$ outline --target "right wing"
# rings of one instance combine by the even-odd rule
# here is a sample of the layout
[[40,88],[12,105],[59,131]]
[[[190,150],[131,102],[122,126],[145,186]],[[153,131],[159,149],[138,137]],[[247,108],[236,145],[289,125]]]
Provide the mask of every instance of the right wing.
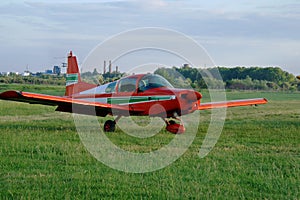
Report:
[[265,104],[268,102],[267,99],[263,98],[257,98],[255,99],[248,99],[238,100],[224,101],[218,102],[200,103],[200,104],[198,108],[200,110],[212,109],[217,108],[232,107],[243,106],[256,105],[261,104]]

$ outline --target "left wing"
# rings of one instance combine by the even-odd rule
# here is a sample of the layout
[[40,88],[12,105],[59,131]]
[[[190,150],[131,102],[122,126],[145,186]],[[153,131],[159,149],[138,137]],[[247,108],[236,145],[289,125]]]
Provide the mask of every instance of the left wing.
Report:
[[197,108],[200,110],[212,109],[217,108],[232,107],[243,106],[256,105],[261,104],[265,104],[268,102],[267,99],[263,98],[255,98],[257,99],[252,99],[236,100],[226,101],[218,102],[200,103],[199,107]]
[[[66,97],[55,96],[42,94],[33,93],[17,91],[7,91],[0,94],[0,99],[7,100],[22,102],[33,104],[40,104],[45,105],[58,106],[56,110],[64,112],[72,112],[82,114],[92,115],[103,116],[103,117],[114,112],[114,114],[120,114],[125,115],[131,112],[130,107],[126,106],[117,105],[90,101],[83,100]],[[134,111],[137,112],[139,111]]]

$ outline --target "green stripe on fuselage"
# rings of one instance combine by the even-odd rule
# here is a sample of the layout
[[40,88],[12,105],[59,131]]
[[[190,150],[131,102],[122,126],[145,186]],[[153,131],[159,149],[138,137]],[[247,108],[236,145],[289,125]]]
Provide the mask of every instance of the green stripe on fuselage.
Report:
[[168,100],[172,99],[173,96],[137,96],[132,96],[130,97],[119,97],[107,98],[107,103],[112,104],[126,104],[139,103],[144,102],[157,101]]

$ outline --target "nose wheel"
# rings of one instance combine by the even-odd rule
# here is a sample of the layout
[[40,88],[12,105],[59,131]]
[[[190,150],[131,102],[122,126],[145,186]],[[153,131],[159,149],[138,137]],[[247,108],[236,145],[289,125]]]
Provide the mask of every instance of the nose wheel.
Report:
[[180,119],[176,119],[179,120],[180,123],[178,123],[174,120],[169,120],[165,119],[164,122],[165,120],[167,127],[166,125],[166,130],[174,134],[183,134],[185,132],[185,128]]

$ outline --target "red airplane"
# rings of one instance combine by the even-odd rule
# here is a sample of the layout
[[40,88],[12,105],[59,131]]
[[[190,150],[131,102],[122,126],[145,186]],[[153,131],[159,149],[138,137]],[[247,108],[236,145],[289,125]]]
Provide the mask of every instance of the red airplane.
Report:
[[7,91],[0,94],[0,99],[7,100],[24,102],[34,104],[39,104],[57,106],[56,111],[67,112],[90,115],[94,115],[104,117],[108,115],[116,116],[115,120],[107,120],[104,125],[104,131],[109,132],[113,132],[117,121],[123,116],[140,116],[161,117],[166,123],[166,129],[170,132],[175,134],[185,133],[185,126],[180,122],[180,116],[188,114],[197,110],[201,110],[226,107],[244,106],[262,104],[266,104],[267,100],[263,98],[238,100],[218,102],[200,103],[202,96],[199,92],[192,90],[175,88],[165,79],[161,76],[154,74],[141,74],[128,76],[116,81],[102,85],[91,84],[81,81],[80,74],[76,58],[71,51],[68,57],[68,65],[66,77],[66,87],[65,96],[55,96],[18,91]]

